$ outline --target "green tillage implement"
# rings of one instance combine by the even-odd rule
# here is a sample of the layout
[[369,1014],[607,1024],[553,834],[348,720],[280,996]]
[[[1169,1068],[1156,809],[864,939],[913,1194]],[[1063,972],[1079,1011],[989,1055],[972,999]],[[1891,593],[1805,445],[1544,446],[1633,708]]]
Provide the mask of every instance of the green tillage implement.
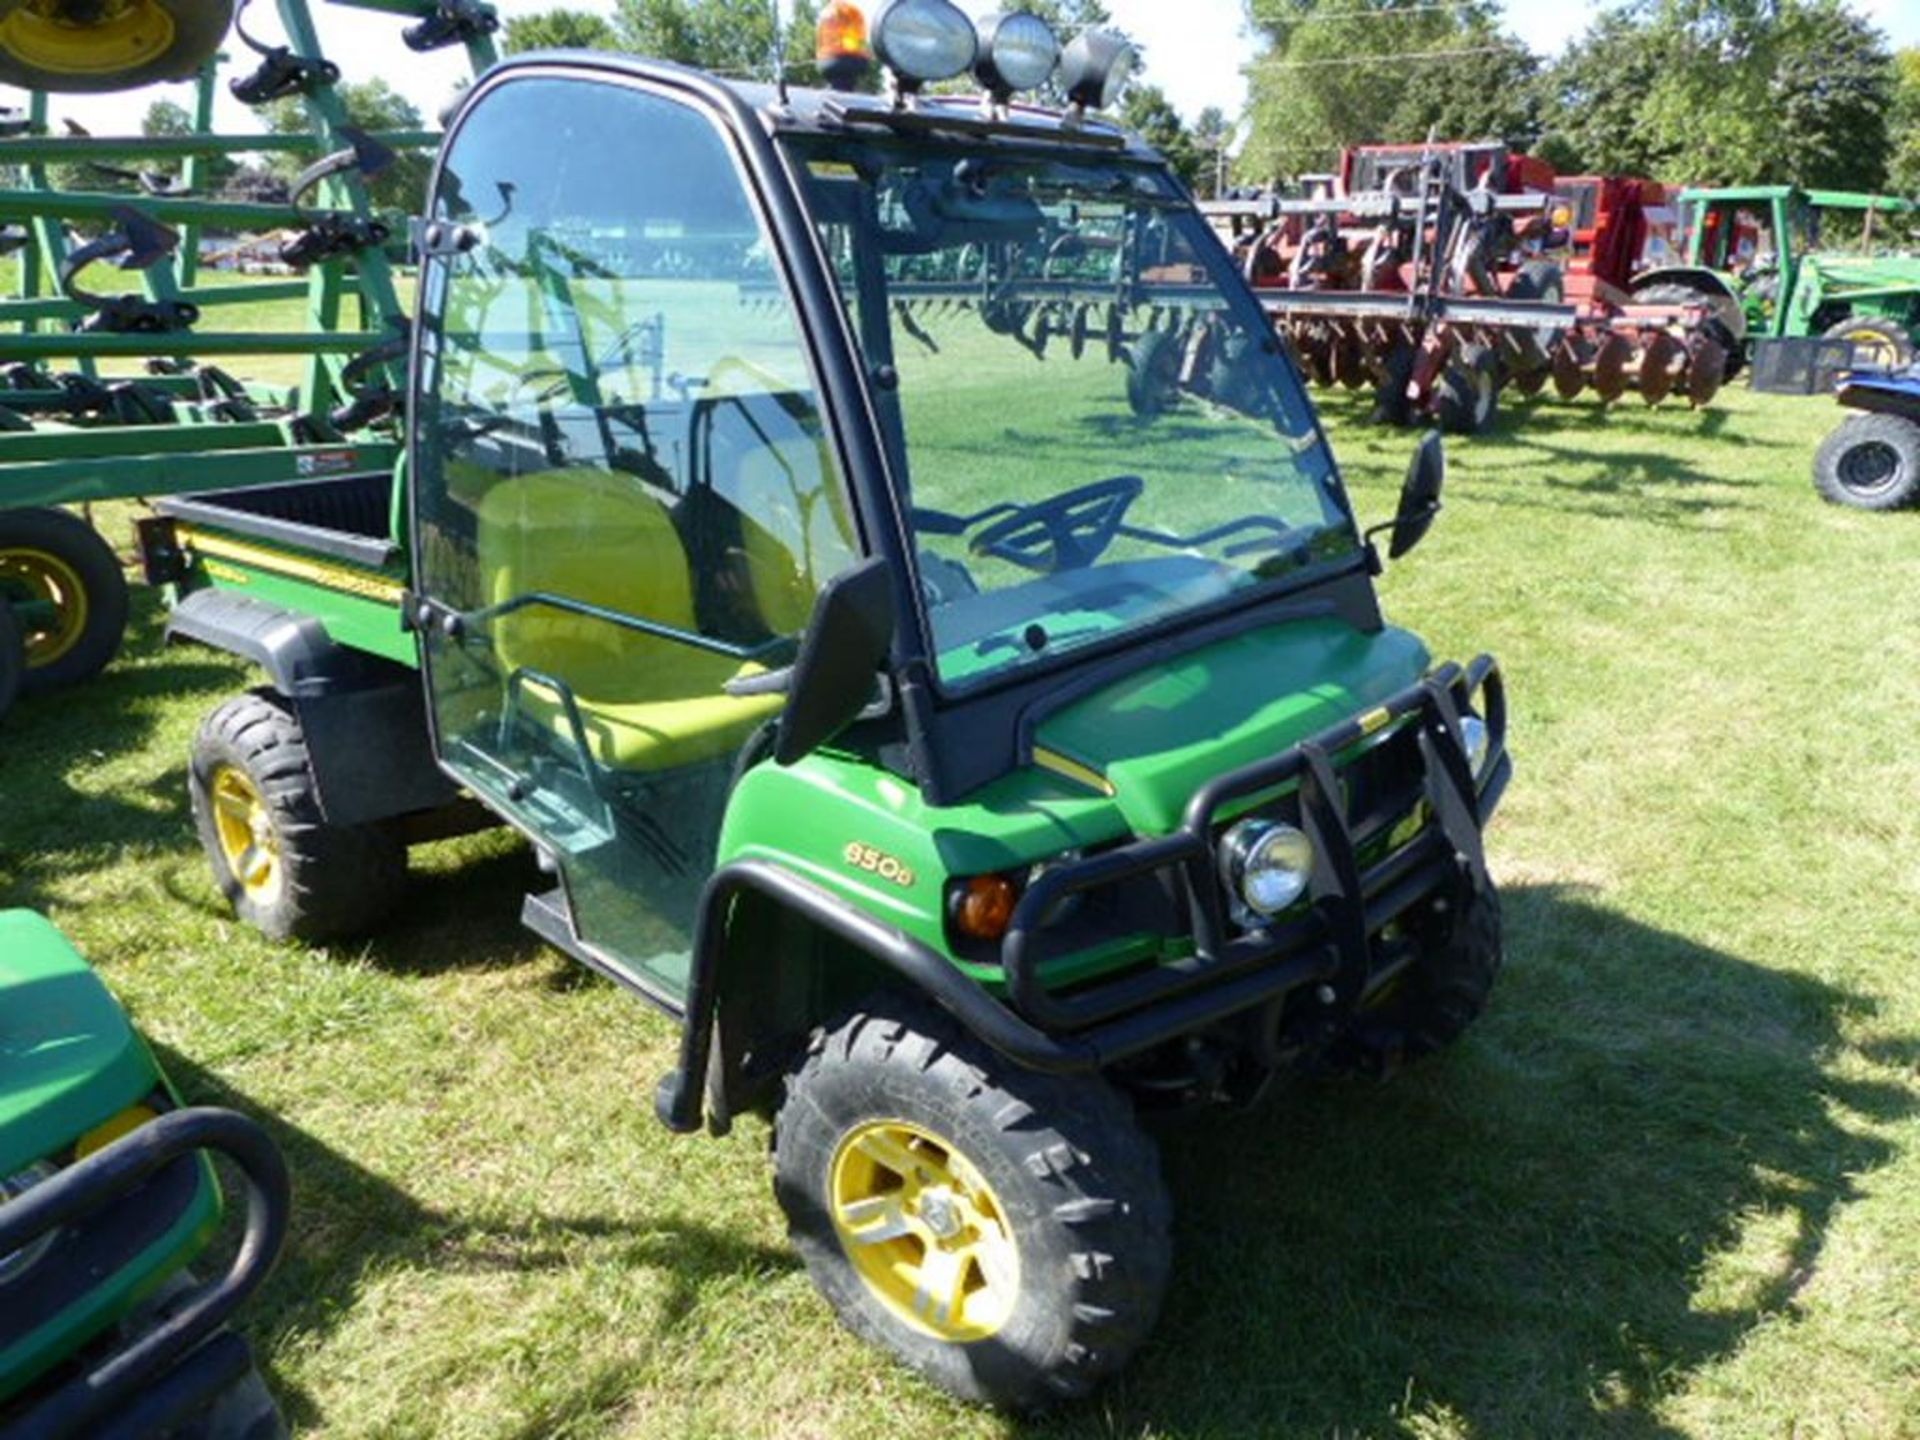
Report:
[[[218,61],[210,56],[199,69],[193,134],[150,137],[49,136],[49,96],[36,90],[23,122],[8,124],[0,159],[22,182],[0,191],[0,224],[18,243],[19,295],[0,302],[0,597],[13,622],[0,633],[0,677],[17,671],[24,694],[54,689],[90,678],[117,652],[128,601],[119,561],[87,524],[60,506],[296,482],[345,473],[390,473],[399,455],[392,409],[405,370],[400,361],[406,316],[392,270],[406,239],[402,221],[375,213],[360,168],[392,151],[433,149],[437,132],[356,132],[328,71],[312,68],[300,90],[311,124],[298,135],[219,133],[211,128]],[[227,201],[199,194],[211,157],[251,153],[343,158],[312,181],[310,204]],[[331,239],[300,259],[301,276],[257,283],[211,282],[202,269],[201,238],[208,232],[285,232]],[[490,10],[429,0],[333,0],[343,7],[417,21],[410,43],[463,44],[476,73],[494,60]],[[177,185],[148,174],[138,194],[84,193],[54,186],[52,166],[132,169],[169,161],[182,166]],[[243,305],[305,300],[303,324],[280,332],[221,322]],[[277,0],[291,58],[321,61],[308,0]],[[247,360],[304,357],[304,377],[295,387],[249,379]],[[80,287],[116,259],[135,266],[137,294],[104,296]],[[87,257],[70,238],[70,228],[118,238]]]

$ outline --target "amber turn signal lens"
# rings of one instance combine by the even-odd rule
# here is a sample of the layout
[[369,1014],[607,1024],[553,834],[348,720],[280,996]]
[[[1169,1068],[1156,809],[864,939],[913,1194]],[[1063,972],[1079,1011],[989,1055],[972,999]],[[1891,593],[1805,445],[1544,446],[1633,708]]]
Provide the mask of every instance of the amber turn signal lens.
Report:
[[955,927],[961,934],[971,939],[993,942],[1003,938],[1010,925],[1018,895],[1014,882],[1003,874],[972,877],[957,888],[952,903],[952,915]]

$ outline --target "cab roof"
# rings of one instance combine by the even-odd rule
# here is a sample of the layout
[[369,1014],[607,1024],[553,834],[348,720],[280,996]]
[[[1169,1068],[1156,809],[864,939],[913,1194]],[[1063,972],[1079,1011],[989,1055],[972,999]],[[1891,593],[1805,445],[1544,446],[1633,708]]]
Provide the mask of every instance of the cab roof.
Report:
[[901,105],[886,96],[794,86],[725,77],[694,67],[622,53],[592,50],[562,49],[526,52],[492,66],[474,88],[479,92],[485,82],[520,70],[543,68],[596,69],[725,97],[772,134],[843,136],[865,132],[1028,151],[1035,149],[1163,164],[1163,157],[1132,132],[1096,114],[1074,119],[1067,111],[1020,103],[991,114],[978,94],[921,96]]

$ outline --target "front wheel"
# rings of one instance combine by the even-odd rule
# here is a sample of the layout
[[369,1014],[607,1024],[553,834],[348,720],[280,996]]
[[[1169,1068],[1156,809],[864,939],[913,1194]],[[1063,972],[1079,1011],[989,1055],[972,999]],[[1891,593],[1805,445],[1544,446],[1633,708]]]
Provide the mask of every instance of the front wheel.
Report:
[[1124,1099],[1098,1078],[1053,1076],[1022,1070],[988,1052],[940,1013],[916,1004],[890,1002],[860,1009],[816,1035],[806,1058],[790,1076],[775,1128],[775,1186],[794,1244],[818,1287],[851,1331],[890,1350],[942,1388],[965,1400],[1019,1410],[1083,1395],[1123,1365],[1154,1325],[1170,1267],[1169,1206],[1154,1150]]
[[1815,456],[1814,481],[1821,496],[1834,503],[1875,511],[1894,510],[1920,502],[1920,424],[1896,415],[1867,413],[1849,417],[1823,441]]

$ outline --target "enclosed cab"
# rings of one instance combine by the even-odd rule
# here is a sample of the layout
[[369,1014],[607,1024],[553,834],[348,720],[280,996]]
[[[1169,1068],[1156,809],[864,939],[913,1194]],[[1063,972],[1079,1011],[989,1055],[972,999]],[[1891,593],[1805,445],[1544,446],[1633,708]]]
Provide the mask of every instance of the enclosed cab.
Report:
[[[1096,32],[1059,53],[1033,16],[973,25],[944,4],[905,0],[877,12],[873,46],[895,76],[892,96],[749,87],[678,67],[599,55],[527,55],[491,71],[453,116],[424,218],[407,463],[382,530],[378,479],[311,487],[178,505],[149,535],[149,559],[177,588],[173,632],[258,659],[272,684],[221,707],[195,744],[192,798],[219,885],[272,934],[316,937],[371,925],[399,894],[406,844],[484,814],[524,833],[553,880],[524,910],[534,930],[680,1023],[681,1060],[659,1089],[659,1114],[680,1131],[753,1110],[774,1117],[776,1188],[798,1248],[839,1314],[959,1395],[1020,1406],[1084,1392],[1123,1362],[1151,1326],[1168,1273],[1168,1201],[1136,1107],[1251,1097],[1288,1068],[1386,1070],[1451,1041],[1482,1008],[1500,961],[1498,905],[1480,837],[1508,777],[1503,685],[1492,660],[1438,665],[1414,635],[1385,623],[1372,582],[1384,559],[1358,522],[1314,409],[1255,298],[1160,156],[1093,115],[1124,78],[1125,50]],[[1385,547],[1403,555],[1433,520],[1444,462],[1436,439],[1422,447]],[[973,64],[989,96],[920,98],[913,91]],[[1010,103],[1050,75],[1070,109]]]

